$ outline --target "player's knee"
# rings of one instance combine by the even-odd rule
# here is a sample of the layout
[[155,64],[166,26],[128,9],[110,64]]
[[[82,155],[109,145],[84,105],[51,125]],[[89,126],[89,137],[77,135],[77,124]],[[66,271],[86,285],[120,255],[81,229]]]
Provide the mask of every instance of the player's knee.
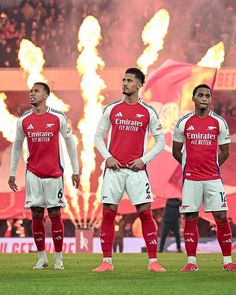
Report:
[[48,214],[50,219],[58,217],[60,217],[61,213],[60,215],[60,208],[49,208],[48,210]]
[[227,220],[227,215],[225,211],[221,212],[214,212],[213,214],[216,222],[219,221],[223,221]]
[[138,215],[141,220],[141,221],[152,220],[153,218],[151,209],[147,210],[146,210],[138,213]]
[[36,207],[35,208],[31,208],[32,216],[33,219],[42,220],[44,216],[44,208]]
[[115,211],[110,208],[108,208],[104,207],[103,210],[103,220],[115,221],[114,220],[117,213],[117,211]]

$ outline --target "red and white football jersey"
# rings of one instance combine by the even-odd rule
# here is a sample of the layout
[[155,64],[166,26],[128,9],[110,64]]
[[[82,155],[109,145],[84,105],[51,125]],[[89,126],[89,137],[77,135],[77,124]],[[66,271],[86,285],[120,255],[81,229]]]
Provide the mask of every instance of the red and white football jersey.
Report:
[[110,130],[108,142],[108,149],[111,155],[121,163],[121,168],[128,168],[130,165],[130,161],[140,158],[145,154],[148,141],[148,132],[151,132],[153,136],[159,135],[163,132],[159,118],[153,107],[141,100],[135,104],[128,104],[123,99],[110,104],[105,108],[98,127],[104,130]]
[[186,115],[179,120],[175,128],[173,136],[173,141],[184,143],[184,148],[182,161],[183,175],[184,179],[195,180],[212,180],[220,178],[220,171],[218,161],[218,145],[221,145],[230,143],[230,138],[228,126],[225,120],[214,112],[210,111],[208,116],[204,118],[198,117],[194,112]]
[[34,114],[31,110],[20,117],[17,123],[16,140],[23,140],[26,136],[28,149],[27,168],[29,170],[34,174],[41,178],[53,178],[62,176],[63,172],[63,161],[60,146],[60,133],[65,138],[71,137],[71,131],[66,118],[61,112],[49,108],[45,114],[39,115]]

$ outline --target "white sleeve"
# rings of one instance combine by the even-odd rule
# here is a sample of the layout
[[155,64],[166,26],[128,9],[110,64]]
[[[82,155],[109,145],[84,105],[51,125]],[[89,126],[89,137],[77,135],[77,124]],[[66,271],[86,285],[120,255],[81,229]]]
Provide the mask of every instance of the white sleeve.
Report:
[[110,157],[112,156],[109,152],[105,144],[104,140],[104,136],[106,132],[110,129],[111,123],[109,118],[110,116],[109,108],[106,108],[104,111],[102,116],[99,122],[95,135],[95,139],[94,143],[96,147],[102,156],[105,160]]
[[173,141],[174,141],[178,142],[183,143],[185,139],[184,130],[184,126],[182,118],[177,122],[177,123],[174,130],[173,135]]
[[229,129],[227,124],[225,120],[223,119],[219,121],[220,125],[220,129],[218,137],[218,141],[219,145],[229,144],[231,142],[230,137]]
[[65,141],[69,157],[72,165],[73,173],[74,174],[79,174],[78,153],[77,155],[77,146],[75,142],[72,134],[71,129],[68,124],[66,117],[63,114],[60,119],[60,132],[62,135]]
[[163,150],[165,146],[165,142],[164,135],[161,123],[159,117],[155,111],[152,111],[151,114],[150,124],[149,125],[150,131],[153,137],[154,137],[155,143],[151,150],[141,157],[141,159],[144,163],[145,164],[150,161],[156,156]]
[[16,135],[15,140],[12,147],[11,156],[10,172],[10,176],[15,176],[16,174],[17,167],[19,162],[22,151],[24,139],[25,139],[25,135],[22,128],[22,123],[20,119],[17,121],[16,130]]

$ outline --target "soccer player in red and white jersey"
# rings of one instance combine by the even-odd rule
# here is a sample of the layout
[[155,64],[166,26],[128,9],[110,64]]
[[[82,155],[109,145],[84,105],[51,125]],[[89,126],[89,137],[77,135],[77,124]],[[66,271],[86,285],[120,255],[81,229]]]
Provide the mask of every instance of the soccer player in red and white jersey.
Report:
[[79,172],[77,152],[77,148],[72,134],[66,118],[63,113],[47,107],[46,101],[50,93],[50,88],[46,83],[40,82],[36,82],[30,91],[29,99],[32,109],[27,112],[20,117],[17,123],[16,137],[12,148],[10,176],[8,183],[11,189],[15,192],[18,190],[15,180],[16,170],[21,155],[24,138],[27,138],[28,155],[27,159],[26,180],[26,192],[25,209],[31,209],[32,215],[32,225],[33,235],[38,252],[39,259],[33,269],[43,269],[48,267],[48,260],[45,251],[45,231],[43,222],[44,216],[44,209],[47,208],[49,217],[51,220],[52,225],[51,229],[55,250],[53,269],[64,269],[62,258],[62,249],[64,233],[63,223],[61,217],[60,208],[65,207],[65,203],[63,195],[63,161],[60,143],[60,135],[64,138],[73,169],[72,180],[73,185],[78,189],[79,181]]
[[[227,212],[228,208],[219,168],[229,156],[229,147],[230,141],[229,130],[226,121],[221,117],[209,109],[212,99],[212,95],[210,87],[205,84],[199,84],[193,91],[193,101],[195,105],[195,111],[184,116],[178,121],[174,131],[173,140],[173,156],[182,165],[183,175],[182,205],[180,208],[180,212],[185,214],[184,238],[186,251],[188,256],[188,262],[184,266],[182,272],[197,271],[198,269],[196,258],[196,253],[198,241],[198,231],[197,224],[200,206],[203,202],[205,212],[212,212],[217,226],[217,238],[222,251],[224,267],[225,271],[236,271],[236,264],[232,262],[231,251],[231,243],[232,237],[231,232],[227,218]],[[218,146],[220,152],[218,155]]]
[[[151,203],[153,200],[149,181],[146,169],[146,163],[151,160],[164,149],[165,142],[161,124],[158,116],[155,110],[149,105],[140,99],[138,93],[144,82],[145,78],[144,74],[137,68],[129,68],[126,71],[122,81],[123,98],[110,104],[105,108],[96,132],[95,139],[95,145],[105,160],[106,166],[103,180],[101,200],[103,204],[103,215],[100,238],[103,255],[103,263],[93,270],[97,272],[109,271],[113,271],[112,256],[112,246],[114,238],[114,220],[117,213],[119,203],[122,197],[124,192],[126,192],[132,204],[136,206],[139,218],[141,219],[143,236],[145,241],[149,258],[148,270],[151,271],[161,272],[166,271],[157,261],[156,253],[157,251],[157,230],[155,222],[152,216]],[[150,131],[155,141],[153,148],[147,152],[148,134]],[[109,136],[107,148],[104,141],[104,135],[109,130]]]

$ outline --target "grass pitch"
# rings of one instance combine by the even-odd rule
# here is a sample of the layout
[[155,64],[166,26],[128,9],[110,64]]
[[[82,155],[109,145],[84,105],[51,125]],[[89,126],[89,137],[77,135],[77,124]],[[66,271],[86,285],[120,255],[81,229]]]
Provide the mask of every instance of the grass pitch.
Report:
[[[176,253],[163,253],[159,254],[159,261],[168,271],[165,273],[153,273],[147,271],[147,258],[146,254],[114,254],[113,258],[114,272],[104,273],[94,273],[91,270],[100,264],[102,257],[100,254],[64,254],[64,262],[65,270],[52,270],[53,255],[49,255],[49,268],[45,270],[33,270],[32,267],[37,260],[37,253],[30,254],[0,254],[0,294],[25,294],[62,294],[97,295],[116,294],[120,295],[127,294],[137,295],[137,294],[160,295],[164,294],[183,295],[193,295],[198,294],[205,295],[228,294],[232,295],[236,293],[236,273],[228,272],[223,271],[222,258],[220,254],[198,254],[198,260],[199,272],[183,273],[179,271],[186,261],[186,254]],[[233,259],[236,260],[236,254]]]

